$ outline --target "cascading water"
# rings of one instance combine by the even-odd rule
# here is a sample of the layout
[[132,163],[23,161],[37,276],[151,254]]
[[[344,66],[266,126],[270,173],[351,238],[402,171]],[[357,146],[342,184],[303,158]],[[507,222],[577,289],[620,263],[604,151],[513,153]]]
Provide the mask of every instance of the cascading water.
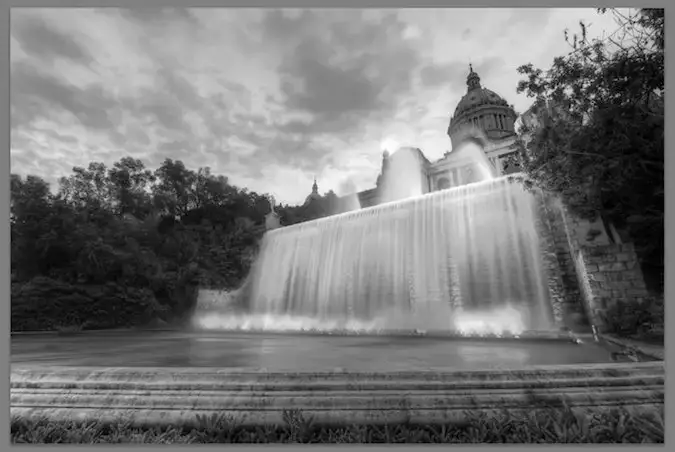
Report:
[[552,326],[549,299],[535,224],[534,196],[509,178],[498,178],[269,231],[263,239],[259,256],[248,279],[246,313],[206,314],[198,318],[198,324],[205,328],[295,330],[411,330],[442,331],[467,334],[518,334],[525,330],[549,330]]

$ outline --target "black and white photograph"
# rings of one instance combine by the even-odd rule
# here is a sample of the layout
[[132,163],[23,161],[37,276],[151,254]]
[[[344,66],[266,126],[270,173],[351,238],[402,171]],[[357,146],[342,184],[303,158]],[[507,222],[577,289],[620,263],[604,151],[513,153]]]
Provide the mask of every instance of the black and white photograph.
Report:
[[153,7],[140,3],[133,7],[11,7],[9,20],[10,212],[11,321],[9,403],[11,444],[128,444],[398,444],[665,443],[664,199],[665,15],[663,8],[312,7],[308,8]]

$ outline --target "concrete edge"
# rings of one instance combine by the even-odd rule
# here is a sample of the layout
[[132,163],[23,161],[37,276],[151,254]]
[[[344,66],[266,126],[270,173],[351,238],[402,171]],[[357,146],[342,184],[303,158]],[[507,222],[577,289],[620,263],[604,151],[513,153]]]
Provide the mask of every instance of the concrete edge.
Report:
[[[521,414],[527,415],[539,411],[560,411],[560,403],[548,406],[540,401],[527,402],[522,400],[508,400],[503,403],[478,404],[448,404],[436,399],[427,403],[411,405],[410,399],[402,399],[399,407],[378,407],[376,398],[358,407],[345,406],[335,407],[328,400],[318,401],[311,406],[306,403],[299,409],[297,403],[288,403],[284,406],[268,407],[247,407],[233,408],[229,406],[197,406],[185,404],[172,407],[155,407],[143,406],[119,408],[108,407],[95,404],[78,403],[74,399],[71,406],[49,406],[37,400],[22,406],[10,405],[11,417],[34,419],[46,418],[56,421],[77,421],[111,423],[124,423],[136,427],[159,426],[186,427],[199,427],[199,416],[219,416],[225,418],[229,424],[252,427],[284,424],[289,414],[312,420],[314,424],[327,425],[377,425],[409,422],[424,425],[463,422],[480,417],[486,418],[508,414],[514,415]],[[563,403],[566,408],[576,413],[605,412],[620,409],[631,411],[664,413],[663,399],[633,397],[627,400],[625,393],[612,397],[606,397],[602,400],[592,400],[582,394],[574,400],[567,399]]]
[[641,354],[659,361],[665,361],[665,351],[663,347],[654,346],[654,347],[639,342],[610,335],[601,335],[600,338],[610,343],[629,350],[634,350]]
[[133,333],[156,332],[180,332],[184,331],[184,327],[162,327],[160,328],[140,328],[118,329],[85,330],[73,331],[59,331],[55,330],[41,331],[11,331],[9,336],[46,336],[50,335],[59,336],[72,336],[93,334],[122,333]]
[[359,377],[378,376],[386,375],[390,377],[440,375],[447,376],[476,376],[490,374],[500,374],[507,377],[519,374],[554,374],[567,371],[578,372],[601,372],[607,370],[643,370],[655,369],[665,373],[665,363],[661,360],[641,362],[621,362],[593,363],[573,365],[566,364],[554,365],[536,365],[519,368],[505,369],[496,369],[492,368],[460,369],[449,367],[426,368],[417,370],[383,371],[351,371],[340,368],[318,371],[274,371],[264,368],[251,368],[247,367],[233,368],[211,367],[188,368],[176,367],[115,367],[93,366],[60,366],[33,364],[11,364],[10,369],[11,374],[32,372],[47,375],[56,375],[77,374],[80,379],[83,374],[93,375],[118,374],[130,375],[148,373],[171,375],[193,375],[216,374],[224,377],[229,376],[264,376],[271,379],[277,376],[307,376],[312,375],[320,377],[333,376]]
[[568,332],[539,332],[535,331],[527,332],[517,336],[467,336],[451,332],[431,330],[427,331],[417,330],[409,331],[399,330],[355,332],[351,331],[312,331],[254,330],[219,330],[199,329],[189,326],[178,326],[174,327],[146,328],[67,331],[18,331],[10,332],[10,337],[43,336],[77,337],[96,334],[107,335],[130,333],[138,334],[151,333],[173,333],[211,335],[224,335],[233,334],[244,337],[251,336],[271,336],[351,338],[402,338],[459,341],[494,342],[566,342],[577,343],[577,336]]
[[[275,392],[273,380],[268,382],[272,387],[261,392],[252,388],[209,390],[195,382],[195,386],[172,391],[125,388],[111,389],[50,389],[47,384],[41,389],[39,377],[34,388],[15,388],[10,390],[10,415],[33,418],[46,417],[55,420],[71,420],[109,422],[123,421],[138,426],[157,425],[190,426],[197,422],[197,416],[225,416],[238,425],[266,425],[282,423],[289,412],[300,409],[305,416],[311,416],[317,423],[342,425],[411,422],[423,424],[462,422],[479,414],[484,416],[508,412],[529,412],[539,409],[559,409],[564,406],[577,411],[600,411],[621,408],[662,411],[665,392],[663,381],[663,363],[653,362],[641,365],[595,366],[595,370],[625,368],[652,377],[627,381],[615,372],[604,375],[605,379],[614,381],[615,385],[597,384],[582,379],[565,388],[549,387],[534,388],[526,382],[517,382],[509,388],[488,387],[469,390],[464,389],[435,391],[407,386],[406,381],[390,374],[389,387],[362,389],[357,386],[315,391],[308,386],[301,386],[291,391]],[[340,374],[341,378],[353,383],[368,382],[367,374],[355,379],[353,374]],[[134,375],[133,371],[124,375],[127,382],[142,380],[143,374]],[[565,379],[564,375],[555,373],[549,377],[553,380]],[[81,375],[64,375],[73,381],[81,381]],[[287,376],[301,381],[302,373]],[[50,368],[52,375],[58,374],[58,369]],[[464,372],[465,379],[471,380],[471,374]],[[109,369],[123,374],[125,369]],[[100,374],[104,383],[106,375]]]

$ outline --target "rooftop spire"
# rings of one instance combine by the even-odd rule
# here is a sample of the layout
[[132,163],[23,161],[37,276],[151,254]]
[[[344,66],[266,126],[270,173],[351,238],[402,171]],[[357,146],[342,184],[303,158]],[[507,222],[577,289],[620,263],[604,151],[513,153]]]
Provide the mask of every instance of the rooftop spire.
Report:
[[318,193],[318,187],[316,179],[316,177],[314,177],[314,182],[312,188],[312,193]]
[[468,91],[475,90],[473,89],[478,89],[481,87],[480,82],[480,78],[476,72],[474,72],[473,68],[471,63],[469,63],[469,69],[470,69],[469,73],[467,77],[467,83]]

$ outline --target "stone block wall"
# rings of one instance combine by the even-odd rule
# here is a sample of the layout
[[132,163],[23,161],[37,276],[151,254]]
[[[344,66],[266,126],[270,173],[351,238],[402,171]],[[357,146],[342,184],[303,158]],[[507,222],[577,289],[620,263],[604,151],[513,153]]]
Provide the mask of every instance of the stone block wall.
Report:
[[539,234],[544,265],[547,276],[554,320],[557,325],[564,325],[576,330],[582,330],[593,324],[602,331],[604,327],[603,316],[615,303],[642,303],[649,295],[633,245],[629,243],[615,243],[609,235],[600,221],[591,221],[579,218],[574,215],[551,195],[539,193],[537,197],[537,206],[539,217],[537,227]]
[[536,225],[540,240],[540,245],[545,273],[548,281],[549,293],[554,323],[558,326],[562,326],[582,322],[586,317],[581,299],[581,293],[562,213],[560,207],[551,196],[538,192],[536,205],[538,221]]
[[605,313],[616,304],[620,303],[637,304],[643,303],[649,295],[638,261],[633,245],[629,244],[613,244],[602,246],[582,246],[577,253],[577,264],[582,270],[582,274],[586,280],[585,300],[593,323],[602,331],[605,327],[604,323]]

